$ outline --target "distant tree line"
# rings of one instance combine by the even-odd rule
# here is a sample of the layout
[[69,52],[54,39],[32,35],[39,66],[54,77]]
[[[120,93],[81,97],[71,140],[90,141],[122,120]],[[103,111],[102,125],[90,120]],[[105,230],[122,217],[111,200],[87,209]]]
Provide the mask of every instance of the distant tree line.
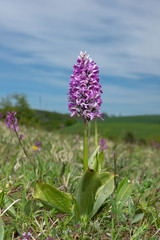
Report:
[[35,110],[31,109],[26,96],[25,94],[12,94],[14,95],[9,95],[5,97],[1,97],[0,104],[0,112],[3,113],[4,117],[6,116],[7,112],[16,111],[17,113],[18,122],[19,124],[43,128],[47,130],[58,129],[68,126],[70,126],[77,122],[78,118],[71,118],[69,114],[61,114],[56,112],[52,112],[41,110]]

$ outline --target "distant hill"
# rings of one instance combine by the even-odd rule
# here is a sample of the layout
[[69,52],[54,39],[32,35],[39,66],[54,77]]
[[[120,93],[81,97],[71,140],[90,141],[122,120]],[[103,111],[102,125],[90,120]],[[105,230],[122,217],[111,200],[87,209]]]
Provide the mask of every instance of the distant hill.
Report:
[[156,124],[160,124],[160,115],[139,115],[141,116],[137,115],[139,116],[129,116],[113,117],[105,117],[104,120],[108,122],[126,122],[130,123],[128,122],[137,123],[147,123]]
[[[153,115],[131,116],[127,116],[111,117],[106,114],[103,114],[104,121],[97,119],[98,125],[98,132],[101,138],[102,137],[113,139],[125,139],[127,135],[132,137],[137,140],[141,140],[142,142],[149,141],[153,139],[160,142],[160,115]],[[60,133],[65,134],[83,135],[83,122],[81,118],[75,117],[71,118],[69,114],[63,114],[56,112],[52,112],[41,110],[33,110],[29,109],[25,110],[16,108],[15,109],[11,109],[17,112],[18,123],[23,125],[36,127],[38,128],[42,128],[48,131],[58,130]],[[90,122],[90,134],[94,134],[94,120]],[[3,112],[5,116],[7,109],[1,109],[0,112]]]
[[[153,139],[160,142],[160,115],[144,115],[142,116],[136,116],[114,117],[104,117],[104,122],[100,120],[98,120],[98,132],[101,136],[102,137],[113,139],[125,139],[129,132],[129,135],[133,135],[134,139],[136,139],[143,142],[152,140]],[[60,130],[66,133],[83,135],[83,122],[81,121],[77,121],[74,125],[64,128],[66,129]],[[94,121],[91,122],[90,130],[91,134],[94,134]]]
[[[5,115],[0,121],[4,121],[7,111],[11,112],[13,111],[17,112],[18,125],[24,125],[41,129],[41,128],[49,131],[53,131],[57,130],[63,134],[76,134],[83,135],[83,122],[80,118],[76,117],[71,118],[69,114],[63,114],[56,112],[52,112],[41,110],[32,110],[27,100],[27,96],[24,94],[18,94],[16,93],[5,97],[1,97],[0,102],[0,111]],[[142,142],[149,141],[153,139],[160,142],[160,115],[153,115],[131,116],[127,116],[111,117],[104,113],[103,114],[104,121],[100,120],[97,120],[98,124],[98,134],[102,137],[113,139],[124,139],[127,141],[133,142],[137,140]],[[90,122],[90,134],[94,134],[94,120]]]

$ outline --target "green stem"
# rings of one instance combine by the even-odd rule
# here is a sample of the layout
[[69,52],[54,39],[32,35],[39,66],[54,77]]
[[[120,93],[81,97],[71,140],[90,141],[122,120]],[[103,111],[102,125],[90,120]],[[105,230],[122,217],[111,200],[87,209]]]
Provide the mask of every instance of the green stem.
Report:
[[98,134],[97,125],[97,121],[95,117],[95,146],[97,149],[98,145]]
[[88,121],[84,121],[84,134],[83,149],[83,159],[84,171],[86,171],[88,167]]
[[23,146],[18,134],[16,130],[16,127],[14,122],[15,120],[14,118],[12,122],[13,123],[14,129],[14,131],[18,140],[19,144],[21,147],[24,153],[29,160],[30,160],[31,164],[32,164],[32,163],[31,159]]

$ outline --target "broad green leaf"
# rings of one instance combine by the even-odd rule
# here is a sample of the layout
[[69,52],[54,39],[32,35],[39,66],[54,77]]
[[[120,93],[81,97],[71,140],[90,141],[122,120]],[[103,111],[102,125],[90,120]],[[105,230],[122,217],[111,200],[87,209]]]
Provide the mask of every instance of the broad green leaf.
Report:
[[92,211],[92,216],[96,215],[95,214],[104,202],[109,196],[110,195],[113,193],[114,187],[114,174],[112,173],[106,172],[104,172],[100,174],[99,175],[102,182],[102,186],[97,190],[96,196],[96,200],[94,204],[93,213]]
[[119,186],[117,190],[116,197],[115,199],[117,207],[118,212],[119,216],[125,203],[131,194],[132,192],[132,187],[131,183],[125,180],[122,180],[122,181]]
[[133,203],[132,205],[131,197],[129,197],[128,200],[128,209],[129,217],[132,218],[135,213],[135,212],[137,208],[137,203]]
[[3,207],[4,209],[7,209],[8,207],[10,208],[7,210],[7,212],[12,218],[16,218],[16,212],[13,206],[9,207],[11,205],[13,202],[7,195],[4,195],[4,197],[3,204],[4,204]]
[[128,183],[128,179],[126,177],[119,183],[116,193],[117,196],[119,192],[123,186],[124,185],[127,183]]
[[51,203],[47,201],[45,201],[41,199],[40,200],[40,201],[44,207],[48,209],[49,210],[53,210],[51,209],[55,208],[59,211],[61,211],[57,208]]
[[80,218],[79,207],[75,198],[73,198],[73,202],[74,202],[72,210],[72,215],[76,225],[77,224],[78,224],[80,220]]
[[28,217],[32,215],[31,214],[38,210],[39,207],[36,200],[34,199],[32,200],[28,200],[25,205],[24,207],[24,211],[25,213]]
[[64,193],[60,191],[54,187],[50,185],[45,183],[37,182],[33,195],[33,197],[38,199],[43,201],[47,203],[48,201],[49,205],[50,205],[57,209],[58,211],[66,213],[71,213],[72,203],[72,199],[71,195]]
[[90,218],[92,214],[95,200],[96,193],[99,187],[101,187],[102,183],[100,178],[98,174],[92,169],[88,168],[81,178],[77,188],[76,195],[77,204],[79,208],[79,213],[81,217],[85,217]]
[[102,186],[103,185],[108,183],[108,181],[111,181],[109,180],[114,178],[114,174],[109,172],[101,172],[103,173],[99,173],[100,178],[102,182]]
[[88,164],[89,168],[94,169],[92,170],[98,171],[98,166],[99,168],[98,164],[99,165],[98,161],[98,157],[99,147],[97,147],[97,148],[90,157],[88,161]]
[[144,216],[144,213],[139,213],[141,214],[136,214],[133,219],[132,224],[135,223],[139,222]]
[[0,216],[0,240],[4,240],[4,230],[2,218]]
[[145,200],[141,200],[140,203],[139,209],[140,208],[144,211],[148,210],[147,209],[147,202]]
[[[28,200],[25,205],[24,207],[24,211],[27,216],[30,216],[32,213],[32,202],[33,200]],[[34,201],[35,201],[36,200],[34,200]]]
[[116,197],[115,201],[116,199],[117,204],[123,203],[123,205],[131,194],[132,192],[132,186],[130,182],[128,182],[123,185],[120,186],[122,187],[117,189]]

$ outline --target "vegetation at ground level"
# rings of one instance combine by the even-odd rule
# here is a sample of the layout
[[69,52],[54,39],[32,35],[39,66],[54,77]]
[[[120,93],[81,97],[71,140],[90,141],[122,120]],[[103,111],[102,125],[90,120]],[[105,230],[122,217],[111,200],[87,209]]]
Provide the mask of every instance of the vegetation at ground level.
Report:
[[[96,164],[93,169],[89,168],[83,175],[83,122],[76,118],[71,119],[68,114],[62,114],[44,111],[32,110],[28,104],[25,95],[19,95],[15,94],[10,97],[2,99],[0,105],[1,109],[0,114],[0,206],[0,240],[18,240],[35,239],[39,240],[68,239],[85,239],[138,240],[143,239],[150,240],[160,240],[160,168],[159,164],[160,156],[160,115],[154,116],[110,117],[103,113],[104,122],[98,120],[98,140],[101,141],[101,149],[98,156],[96,154],[97,159],[103,159],[103,168],[101,174],[101,180],[104,180],[104,176],[107,172],[112,175],[116,172],[115,181],[115,187],[105,199],[102,190],[98,196],[97,192],[100,190],[93,190],[97,197],[101,196],[104,201],[99,198],[95,201],[103,203],[91,217],[89,222],[84,219],[77,220],[74,216],[75,211],[69,206],[67,214],[57,209],[46,202],[35,199],[35,195],[41,194],[42,198],[44,191],[39,187],[53,186],[70,202],[69,196],[76,196],[76,186],[85,186],[86,175],[90,179],[86,172],[90,174],[94,172],[94,179],[98,180],[98,170],[96,174]],[[10,130],[4,123],[7,111],[16,111],[17,115],[19,131],[18,132],[20,138],[16,138],[16,129],[17,125],[16,118],[11,122],[15,124]],[[89,157],[95,150],[94,125],[93,120],[89,127]],[[84,209],[88,211],[90,207],[86,201],[87,210],[82,202]],[[84,181],[78,184],[81,177]],[[36,193],[35,186],[40,188]],[[106,185],[103,182],[103,190]]]
[[[30,162],[19,147],[15,136],[15,132],[11,131],[1,121],[0,128],[0,217],[0,231],[4,230],[4,239],[9,240],[11,239],[18,240],[22,239],[22,234],[31,231],[33,239],[106,239],[121,239],[128,240],[149,239],[158,240],[160,237],[160,170],[159,162],[160,158],[160,148],[154,148],[150,146],[141,146],[134,143],[115,142],[106,138],[107,148],[104,152],[105,166],[108,172],[114,172],[114,156],[113,152],[115,152],[117,163],[117,171],[118,175],[116,179],[118,187],[113,193],[105,202],[98,213],[93,217],[87,226],[80,224],[76,225],[70,215],[61,213],[54,209],[47,209],[37,200],[33,199],[33,193],[36,181],[40,180],[54,186],[62,191],[75,195],[75,185],[82,173],[83,141],[81,136],[66,134],[55,132],[48,132],[30,127],[20,126],[19,133],[24,135],[22,141],[31,158]],[[91,154],[94,150],[94,138],[91,136],[89,140],[89,153]],[[36,142],[40,143],[39,153],[33,147]]]

